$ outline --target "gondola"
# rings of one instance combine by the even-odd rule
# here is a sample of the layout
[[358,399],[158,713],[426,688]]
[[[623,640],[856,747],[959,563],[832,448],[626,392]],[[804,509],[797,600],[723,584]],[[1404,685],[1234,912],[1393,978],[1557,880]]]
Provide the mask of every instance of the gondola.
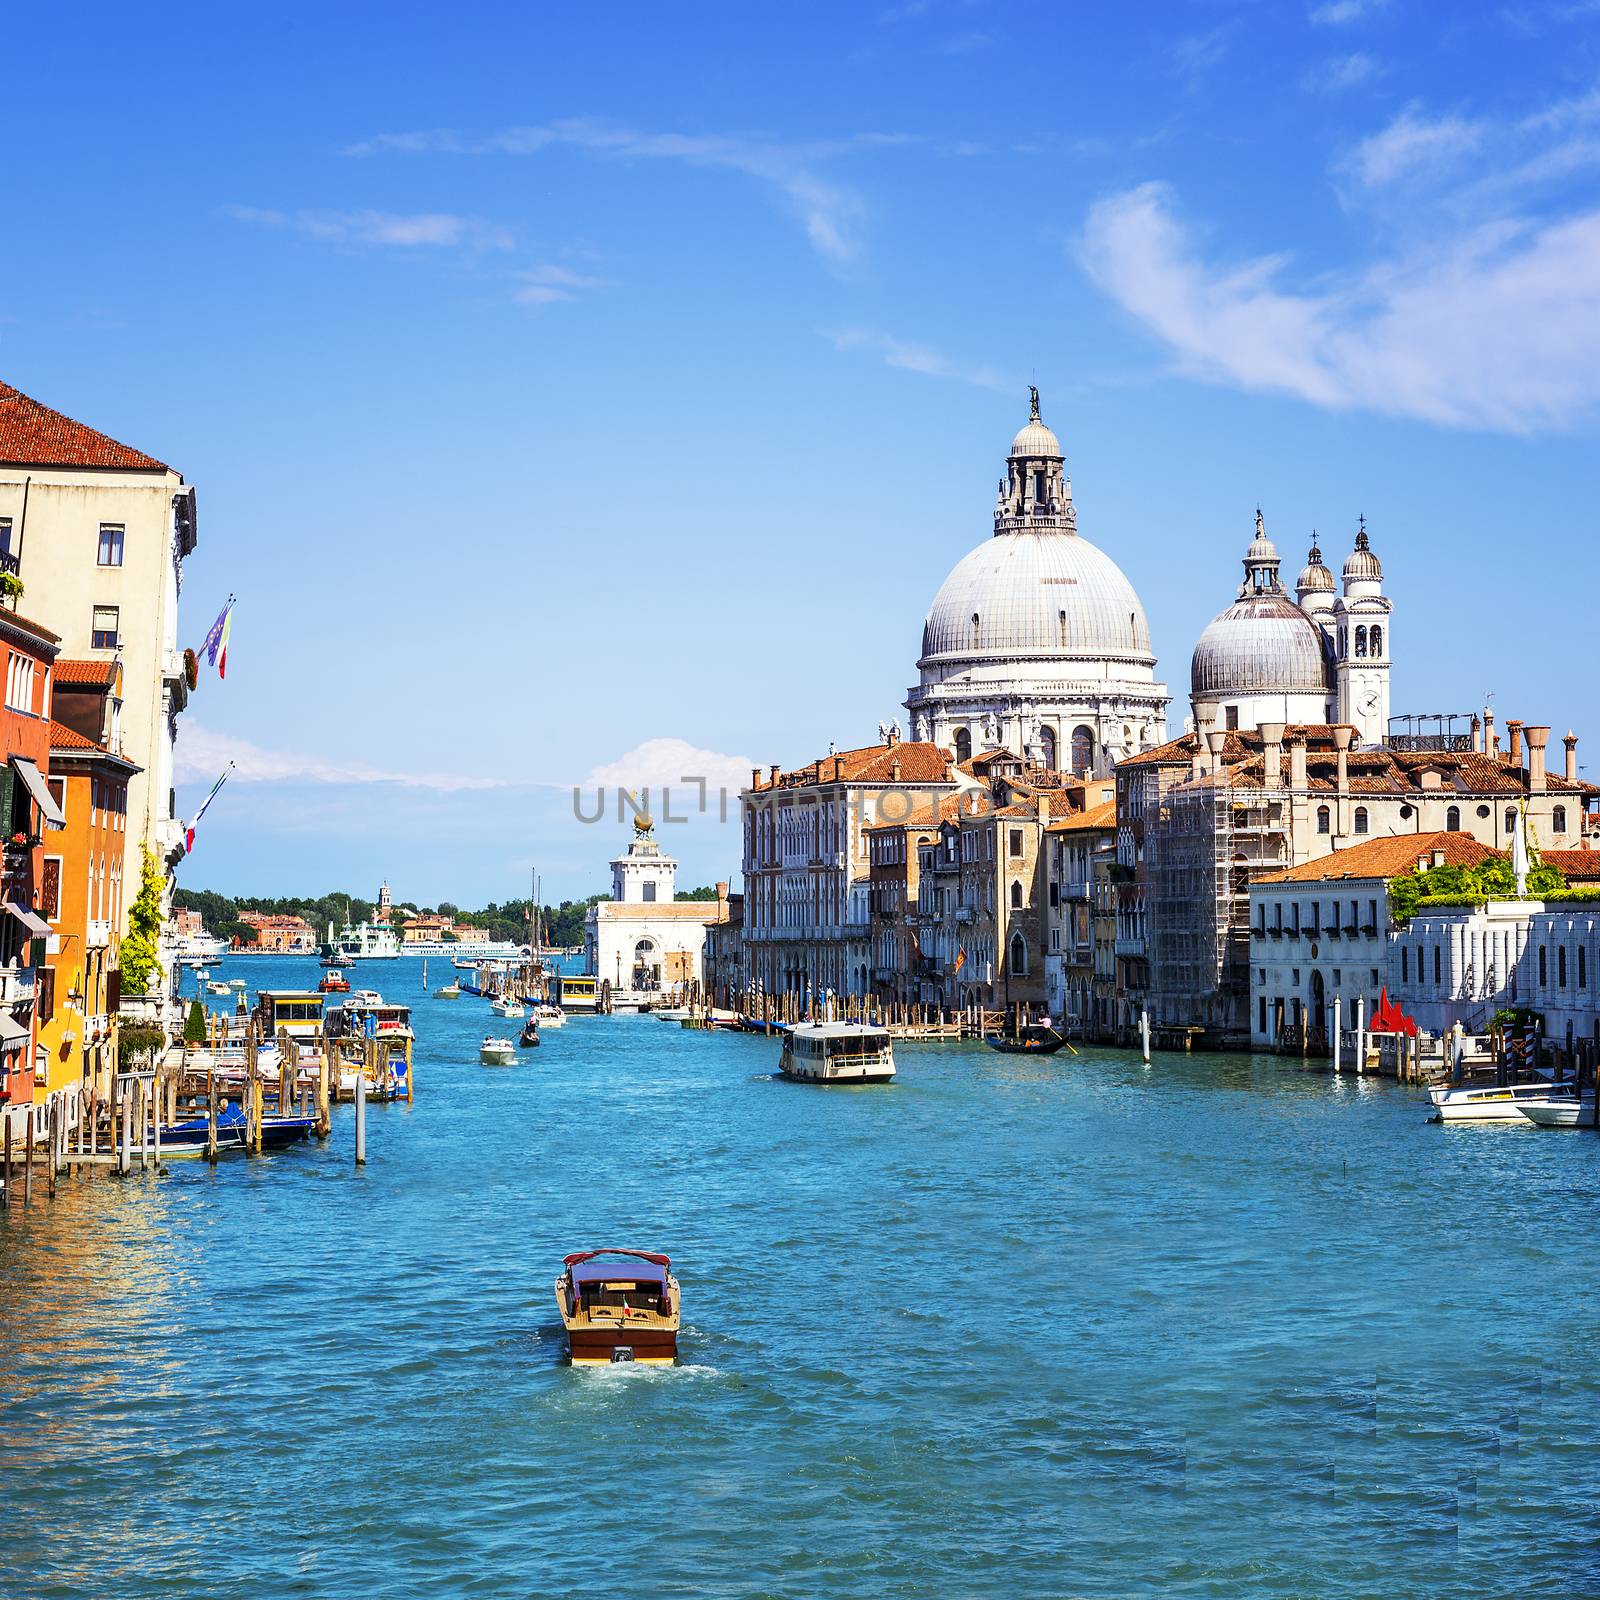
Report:
[[537,1022],[531,1016],[525,1023],[518,1040],[519,1047],[524,1048],[538,1047],[541,1043],[538,1031]]
[[1004,1053],[1038,1054],[1045,1055],[1056,1053],[1068,1043],[1065,1037],[1052,1030],[1044,1030],[1018,1036],[992,1035],[985,1036],[984,1041],[991,1049]]

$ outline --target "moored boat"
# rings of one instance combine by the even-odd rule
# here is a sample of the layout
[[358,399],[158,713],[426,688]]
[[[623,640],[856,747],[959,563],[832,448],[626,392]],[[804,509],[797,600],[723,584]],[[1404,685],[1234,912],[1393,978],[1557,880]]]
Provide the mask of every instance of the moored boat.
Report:
[[895,1073],[891,1038],[886,1028],[854,1023],[797,1023],[785,1034],[779,1070],[784,1076],[800,1081],[834,1084],[891,1082]]
[[489,1036],[484,1039],[480,1048],[480,1064],[488,1066],[509,1066],[514,1064],[516,1059],[516,1047],[511,1040]]
[[451,982],[450,984],[444,985],[434,991],[434,998],[450,1000],[459,998],[462,992],[459,983]]
[[1517,1103],[1520,1114],[1540,1127],[1553,1128],[1568,1128],[1593,1125],[1595,1104],[1593,1093],[1579,1097],[1576,1093],[1550,1094],[1542,1100],[1524,1100]]
[[[567,1336],[569,1356],[574,1365],[622,1362],[670,1362],[676,1359],[681,1313],[680,1289],[664,1253],[615,1248],[574,1253],[563,1258],[564,1273],[555,1281],[555,1294]],[[623,1257],[627,1260],[603,1260],[599,1257]]]
[[1521,1108],[1524,1104],[1537,1104],[1565,1096],[1572,1091],[1570,1084],[1555,1084],[1545,1078],[1510,1084],[1474,1084],[1440,1085],[1429,1089],[1429,1097],[1440,1122],[1495,1122],[1519,1125],[1527,1124]]

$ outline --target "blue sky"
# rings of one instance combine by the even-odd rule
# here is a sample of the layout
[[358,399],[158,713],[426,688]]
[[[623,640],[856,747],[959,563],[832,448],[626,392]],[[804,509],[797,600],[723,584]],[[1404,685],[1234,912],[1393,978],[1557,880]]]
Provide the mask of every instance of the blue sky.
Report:
[[[239,764],[182,876],[189,884],[260,893],[391,883],[404,895],[474,901],[517,894],[537,861],[550,894],[598,889],[624,829],[572,820],[574,781],[704,770],[714,780],[871,739],[912,682],[923,612],[947,569],[985,534],[1002,455],[1035,380],[1067,452],[1083,533],[1114,555],[1142,593],[1180,730],[1193,639],[1232,595],[1257,502],[1293,571],[1314,528],[1336,566],[1364,512],[1394,600],[1395,711],[1496,709],[1600,740],[1590,689],[1600,350],[1600,4],[1577,2],[1438,7],[1397,0],[1078,6],[918,0],[883,7],[407,6],[83,8],[13,17],[6,190],[13,224],[0,273],[0,374],[28,392],[175,464],[200,486],[201,542],[185,581],[186,630],[197,643],[226,593],[239,594],[228,682],[201,686],[180,739],[186,808],[230,754]],[[737,833],[711,816],[669,831],[690,882],[736,867]]]

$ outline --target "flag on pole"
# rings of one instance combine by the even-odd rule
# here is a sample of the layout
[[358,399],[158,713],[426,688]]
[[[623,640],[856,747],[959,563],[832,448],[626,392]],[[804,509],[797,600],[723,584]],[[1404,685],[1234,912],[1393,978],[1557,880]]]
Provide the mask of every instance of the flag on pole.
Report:
[[218,665],[219,649],[223,656],[224,667],[227,640],[231,627],[231,611],[235,603],[235,597],[231,592],[224,606],[209,630],[197,654],[205,657],[209,665]]
[[235,766],[231,760],[187,826],[185,832],[185,853],[192,851],[194,845],[197,827],[205,812],[225,782],[227,777]]
[[953,968],[954,973],[958,973],[966,962],[966,957],[964,949],[959,949]]
[[231,633],[231,618],[232,604],[230,603],[225,612],[219,644],[219,656],[218,661],[219,679],[225,679],[228,641]]

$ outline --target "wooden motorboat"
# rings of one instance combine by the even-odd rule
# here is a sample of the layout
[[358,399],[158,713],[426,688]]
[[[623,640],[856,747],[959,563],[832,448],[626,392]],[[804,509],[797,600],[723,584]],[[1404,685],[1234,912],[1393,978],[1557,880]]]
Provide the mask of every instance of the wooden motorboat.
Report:
[[541,1043],[536,1022],[531,1016],[526,1022],[518,1040],[519,1047],[524,1048],[538,1047]]
[[1575,1092],[1571,1083],[1556,1084],[1545,1078],[1502,1085],[1465,1083],[1454,1085],[1437,1085],[1429,1089],[1429,1097],[1440,1122],[1493,1122],[1524,1126],[1530,1121],[1522,1112],[1523,1104],[1540,1105]]
[[510,1039],[490,1037],[484,1039],[480,1048],[480,1064],[488,1066],[512,1066],[516,1059],[516,1047]]
[[1521,1115],[1541,1127],[1563,1128],[1594,1125],[1594,1097],[1592,1092],[1581,1097],[1576,1092],[1568,1093],[1553,1093],[1543,1099],[1534,1100],[1526,1099],[1517,1101],[1517,1108]]
[[1052,1054],[1060,1050],[1067,1042],[1065,1038],[1051,1029],[1031,1029],[1016,1035],[986,1035],[983,1042],[992,1049],[1003,1053]]
[[538,1005],[533,1010],[531,1020],[540,1027],[549,1028],[561,1028],[566,1020],[565,1014],[559,1006],[546,1003]]
[[[555,1295],[567,1335],[570,1360],[576,1365],[633,1361],[670,1362],[676,1359],[681,1310],[679,1287],[666,1254],[621,1248],[572,1253],[563,1259],[564,1272],[555,1282]],[[602,1261],[600,1257],[628,1258]]]
[[522,1001],[507,997],[497,997],[491,1001],[491,1009],[494,1014],[501,1017],[519,1019],[525,1015],[525,1007]]
[[797,1023],[785,1034],[779,1070],[784,1076],[799,1081],[834,1084],[860,1084],[892,1081],[895,1073],[891,1039],[886,1028],[854,1023]]
[[435,998],[451,1000],[459,998],[462,992],[459,983],[453,982],[438,988],[434,992]]

